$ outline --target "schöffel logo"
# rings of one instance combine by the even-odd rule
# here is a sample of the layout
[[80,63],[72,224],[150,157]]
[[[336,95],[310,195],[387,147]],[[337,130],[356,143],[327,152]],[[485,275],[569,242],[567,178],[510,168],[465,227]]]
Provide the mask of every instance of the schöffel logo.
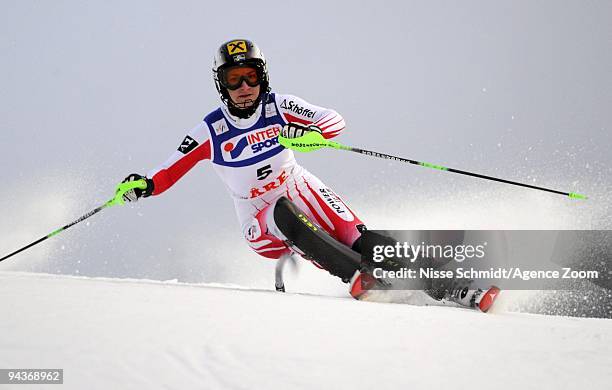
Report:
[[307,118],[313,118],[317,111],[313,111],[309,109],[303,107],[291,100],[287,103],[287,99],[284,99],[282,103],[280,104],[280,108],[282,108],[291,111],[296,114]]
[[281,127],[275,126],[264,129],[260,130],[238,136],[222,143],[221,148],[224,156],[229,158],[234,161],[243,161],[260,153],[271,149],[279,145],[278,136]]

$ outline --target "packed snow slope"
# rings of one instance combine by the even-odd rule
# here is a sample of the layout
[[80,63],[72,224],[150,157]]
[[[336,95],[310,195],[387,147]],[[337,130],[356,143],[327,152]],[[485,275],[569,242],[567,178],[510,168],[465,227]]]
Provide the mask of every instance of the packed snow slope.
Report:
[[243,289],[233,287],[136,280],[91,278],[15,272],[0,272],[0,368],[63,368],[65,389],[316,389],[320,388],[381,389],[460,389],[464,388],[527,389],[605,389],[612,380],[612,320],[561,317],[501,312],[486,314],[460,308],[364,302],[344,298]]

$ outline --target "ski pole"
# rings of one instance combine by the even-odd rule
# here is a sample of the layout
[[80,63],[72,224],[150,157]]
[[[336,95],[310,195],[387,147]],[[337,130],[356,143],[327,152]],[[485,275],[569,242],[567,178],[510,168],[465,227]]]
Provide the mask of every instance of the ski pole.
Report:
[[116,189],[115,196],[110,200],[72,222],[31,243],[1,258],[0,257],[0,262],[19,253],[56,235],[92,216],[104,209],[118,204],[120,205],[124,204],[123,195],[128,191],[134,189],[146,189],[147,185],[145,179],[133,181],[119,184]]
[[493,181],[540,190],[567,196],[574,199],[587,199],[587,197],[578,193],[568,192],[564,192],[547,188],[531,185],[466,171],[446,167],[429,163],[417,161],[368,150],[343,145],[337,142],[326,140],[320,132],[312,131],[303,136],[292,139],[285,138],[279,135],[278,137],[280,144],[287,148],[303,152],[308,152],[320,149],[326,147],[358,153],[365,155],[386,159],[403,162],[444,171],[456,173]]

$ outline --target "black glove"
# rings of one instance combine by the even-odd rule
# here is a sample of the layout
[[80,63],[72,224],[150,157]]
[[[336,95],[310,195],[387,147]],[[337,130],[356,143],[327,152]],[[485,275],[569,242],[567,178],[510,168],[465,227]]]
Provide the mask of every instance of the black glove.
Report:
[[146,181],[147,185],[146,189],[140,189],[136,188],[128,191],[122,197],[124,201],[129,202],[136,202],[139,198],[143,197],[147,197],[153,194],[154,189],[154,185],[153,180],[145,177],[134,173],[127,176],[122,182],[123,183],[144,179]]
[[312,131],[315,131],[319,133],[322,133],[321,129],[314,125],[304,125],[299,123],[293,122],[289,122],[291,123],[286,124],[281,131],[281,136],[289,139],[298,138]]

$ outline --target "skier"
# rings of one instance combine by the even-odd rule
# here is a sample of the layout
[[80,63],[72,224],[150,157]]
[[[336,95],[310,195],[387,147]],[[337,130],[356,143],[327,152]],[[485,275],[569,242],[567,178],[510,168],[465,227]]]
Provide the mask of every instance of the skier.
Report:
[[[178,148],[167,161],[144,176],[131,173],[123,182],[145,179],[148,186],[144,190],[134,189],[125,194],[124,199],[131,202],[145,197],[161,195],[200,161],[210,160],[233,199],[238,219],[248,245],[261,256],[272,259],[280,259],[280,265],[294,253],[310,258],[314,263],[350,284],[349,293],[358,300],[363,295],[362,278],[370,276],[360,271],[358,260],[352,255],[360,251],[360,237],[365,228],[361,220],[331,188],[296,162],[293,151],[282,146],[278,141],[279,134],[286,138],[297,138],[315,130],[328,139],[337,136],[345,129],[345,120],[336,111],[311,104],[296,96],[271,92],[266,60],[258,46],[246,39],[235,39],[222,44],[217,51],[213,63],[213,77],[222,105],[205,117],[203,121],[190,130]],[[316,249],[305,249],[310,244],[304,232],[294,233],[295,237],[289,237],[293,228],[289,219],[299,216],[313,225],[320,227],[342,246],[329,243],[334,249],[352,257],[353,261],[335,259],[337,252],[332,255],[322,254]],[[277,289],[284,289],[277,282]]]

